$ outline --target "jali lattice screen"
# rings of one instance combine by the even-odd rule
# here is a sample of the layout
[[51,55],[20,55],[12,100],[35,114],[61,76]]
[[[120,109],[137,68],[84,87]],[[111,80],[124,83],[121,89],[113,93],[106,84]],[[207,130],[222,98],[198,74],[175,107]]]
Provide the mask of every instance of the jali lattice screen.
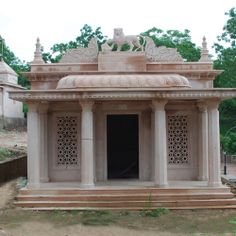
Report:
[[56,118],[57,136],[56,141],[57,149],[56,147],[57,153],[57,165],[61,165],[59,166],[66,165],[78,165],[78,130],[78,120],[76,116],[61,116]]
[[168,117],[167,115],[168,127],[168,131],[167,135],[168,139],[168,163],[171,164],[188,164],[189,162],[188,141],[188,120],[186,115],[180,115],[172,116],[174,115],[169,115]]

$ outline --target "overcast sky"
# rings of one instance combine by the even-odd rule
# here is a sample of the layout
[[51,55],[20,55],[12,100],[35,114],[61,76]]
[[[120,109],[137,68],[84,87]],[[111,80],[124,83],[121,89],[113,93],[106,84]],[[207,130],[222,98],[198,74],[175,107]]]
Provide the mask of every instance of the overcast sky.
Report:
[[211,47],[216,40],[216,37],[222,33],[222,29],[227,19],[224,13],[229,11],[232,7],[236,7],[236,0],[162,0],[139,0],[110,0],[41,0],[37,1],[33,0],[1,0],[0,7],[0,34],[5,39],[7,44],[17,57],[28,62],[32,60],[35,47],[36,38],[39,36],[42,44],[47,52],[53,44],[73,40],[79,35],[80,31],[84,24],[88,24],[95,28],[101,26],[102,32],[110,38],[113,36],[113,28],[119,27],[123,28],[126,35],[134,34],[138,34],[153,27],[164,29],[172,29],[181,30],[188,29],[191,31],[192,41],[201,47],[202,36],[206,35],[209,49],[213,53]]

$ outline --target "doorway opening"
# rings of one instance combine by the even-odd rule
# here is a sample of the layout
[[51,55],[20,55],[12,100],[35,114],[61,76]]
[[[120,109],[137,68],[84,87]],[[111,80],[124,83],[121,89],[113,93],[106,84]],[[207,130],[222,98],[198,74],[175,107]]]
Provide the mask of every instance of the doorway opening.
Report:
[[108,179],[130,179],[139,178],[139,128],[138,115],[129,114],[127,115],[107,115],[107,157]]

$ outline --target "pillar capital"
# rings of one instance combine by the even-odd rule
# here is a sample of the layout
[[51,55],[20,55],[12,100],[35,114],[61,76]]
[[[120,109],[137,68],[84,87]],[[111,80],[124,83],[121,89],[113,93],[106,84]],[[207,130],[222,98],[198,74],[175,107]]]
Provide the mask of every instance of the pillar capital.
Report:
[[213,109],[218,109],[219,103],[220,103],[220,99],[210,99],[212,100],[207,100],[206,102],[208,109],[212,110]]
[[207,111],[207,103],[204,101],[198,101],[197,104],[197,106],[200,112],[202,113],[206,113]]
[[27,103],[29,110],[29,112],[37,112],[38,111],[38,107],[39,103],[31,102],[29,103]]
[[39,104],[38,105],[38,111],[40,114],[44,114],[47,113],[49,107],[49,103],[48,102],[44,102]]
[[90,100],[80,100],[80,104],[83,110],[90,111],[93,109],[94,101]]
[[154,99],[156,100],[152,100],[152,106],[153,110],[164,110],[165,108],[166,103],[167,105],[168,100],[166,99]]

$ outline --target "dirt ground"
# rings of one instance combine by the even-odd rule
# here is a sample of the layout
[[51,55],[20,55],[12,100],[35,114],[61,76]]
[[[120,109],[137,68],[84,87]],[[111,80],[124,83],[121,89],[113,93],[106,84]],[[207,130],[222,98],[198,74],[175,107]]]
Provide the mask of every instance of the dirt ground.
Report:
[[10,148],[22,150],[26,150],[27,144],[27,132],[25,131],[0,131],[0,147]]

